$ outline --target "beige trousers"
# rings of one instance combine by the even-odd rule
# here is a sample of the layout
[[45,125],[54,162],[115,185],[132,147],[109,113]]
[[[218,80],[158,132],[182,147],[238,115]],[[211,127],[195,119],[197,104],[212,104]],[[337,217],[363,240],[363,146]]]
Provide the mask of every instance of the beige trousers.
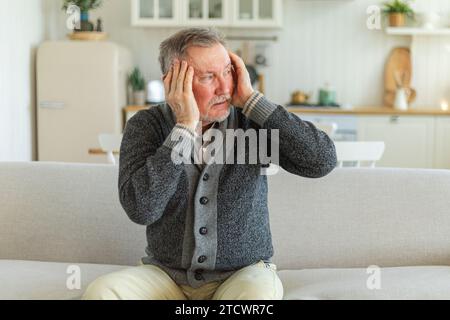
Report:
[[97,279],[89,285],[82,298],[84,300],[188,300],[281,300],[283,296],[283,286],[276,272],[276,265],[261,261],[237,271],[225,281],[211,282],[197,289],[183,285],[179,286],[159,267],[152,265],[142,265],[125,269],[120,271],[105,275]]

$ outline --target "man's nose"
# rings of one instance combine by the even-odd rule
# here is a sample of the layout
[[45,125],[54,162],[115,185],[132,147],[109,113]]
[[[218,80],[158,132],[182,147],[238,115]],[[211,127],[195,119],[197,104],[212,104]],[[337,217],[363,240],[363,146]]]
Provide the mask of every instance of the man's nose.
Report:
[[218,76],[218,81],[216,89],[216,93],[217,95],[221,95],[230,94],[231,88],[232,83],[229,83],[229,82],[225,77],[221,76],[219,78]]

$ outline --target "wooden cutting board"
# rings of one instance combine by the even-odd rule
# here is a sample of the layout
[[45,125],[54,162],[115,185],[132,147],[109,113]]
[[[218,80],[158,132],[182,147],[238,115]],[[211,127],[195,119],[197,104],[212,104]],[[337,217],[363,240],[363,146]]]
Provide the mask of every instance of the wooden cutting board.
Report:
[[384,102],[385,106],[392,107],[394,106],[395,97],[397,86],[395,78],[396,74],[400,75],[404,74],[403,85],[407,88],[411,90],[411,94],[408,99],[408,102],[411,103],[415,100],[416,94],[415,90],[411,88],[412,68],[410,49],[408,48],[399,47],[392,50],[388,59],[385,67],[384,84],[385,91],[384,98]]

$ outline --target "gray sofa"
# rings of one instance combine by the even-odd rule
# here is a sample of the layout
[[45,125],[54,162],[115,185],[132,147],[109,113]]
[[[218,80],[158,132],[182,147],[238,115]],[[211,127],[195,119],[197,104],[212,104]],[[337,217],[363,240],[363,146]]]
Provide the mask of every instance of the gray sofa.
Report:
[[[285,299],[450,299],[450,171],[406,169],[344,169],[337,169],[322,179],[311,179],[294,176],[283,172],[269,178],[269,201],[275,253],[274,259],[285,287]],[[78,299],[91,281],[103,274],[136,265],[144,254],[145,242],[145,227],[133,224],[121,208],[117,194],[117,166],[103,165],[31,162],[14,163],[0,162],[0,299]]]

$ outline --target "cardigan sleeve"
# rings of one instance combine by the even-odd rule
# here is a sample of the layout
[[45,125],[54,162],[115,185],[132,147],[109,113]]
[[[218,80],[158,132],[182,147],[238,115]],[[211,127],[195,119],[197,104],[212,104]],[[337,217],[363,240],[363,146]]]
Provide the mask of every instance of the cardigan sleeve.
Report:
[[[188,148],[193,147],[193,133],[184,127],[176,125],[164,141],[158,129],[158,121],[146,112],[140,112],[127,122],[120,149],[118,186],[120,202],[124,210],[133,222],[143,225],[151,225],[161,218],[171,199],[177,191],[182,193],[188,188],[187,179],[181,179],[185,173],[183,159],[187,159],[186,155],[192,151]],[[178,162],[174,161],[177,155]],[[185,157],[180,159],[179,155]],[[186,149],[188,152],[183,153]]]
[[[327,134],[315,127],[313,123],[303,120],[299,117],[287,111],[284,107],[274,104],[268,100],[260,92],[255,92],[249,99],[243,108],[243,112],[245,116],[259,125],[263,129],[268,129],[269,143],[276,144],[275,146],[279,152],[279,165],[287,171],[300,176],[314,178],[319,178],[328,174],[336,167],[337,159],[335,146],[333,142]],[[270,138],[273,129],[278,129],[279,138],[277,142]]]

